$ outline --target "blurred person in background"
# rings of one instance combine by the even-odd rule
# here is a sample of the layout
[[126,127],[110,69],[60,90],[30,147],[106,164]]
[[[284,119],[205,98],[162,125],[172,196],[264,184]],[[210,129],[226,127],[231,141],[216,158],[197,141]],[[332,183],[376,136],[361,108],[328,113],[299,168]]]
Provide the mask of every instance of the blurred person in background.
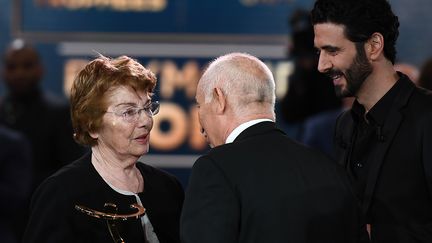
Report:
[[318,70],[332,78],[338,96],[356,98],[351,109],[341,114],[336,123],[335,139],[336,151],[340,164],[345,167],[362,206],[362,210],[370,227],[371,242],[412,243],[432,243],[432,93],[417,87],[407,75],[396,71],[394,65],[396,58],[396,42],[399,35],[399,21],[387,0],[317,0],[311,13],[315,34],[315,45],[319,51]]
[[399,72],[403,73],[408,76],[410,80],[414,82],[416,84],[418,83],[419,73],[420,72],[418,68],[415,66],[411,64],[402,62],[396,62],[394,65],[394,69]]
[[23,230],[28,204],[27,202],[29,195],[31,183],[31,169],[32,163],[30,145],[26,138],[17,132],[0,125],[0,208],[0,242],[5,243],[16,243],[20,241]]
[[354,100],[352,97],[342,98],[342,107],[335,109],[321,112],[306,119],[303,125],[299,141],[313,148],[315,148],[325,153],[334,159],[338,158],[336,156],[334,142],[333,140],[336,122],[337,119],[342,112],[350,109]]
[[32,152],[32,181],[31,192],[46,178],[68,162],[73,161],[85,153],[85,148],[78,145],[73,141],[73,132],[71,124],[69,107],[66,100],[43,91],[41,85],[44,71],[42,65],[38,52],[32,46],[21,39],[17,39],[12,41],[4,54],[4,60],[2,74],[7,90],[6,96],[0,102],[0,124],[20,132],[29,140]]
[[420,72],[418,82],[417,82],[420,87],[430,90],[432,90],[432,58],[430,59],[429,59],[423,64],[421,69]]
[[203,134],[212,148],[208,153],[200,157],[193,166],[181,218],[181,238],[183,243],[234,243],[275,242],[320,243],[324,242],[341,243],[360,242],[361,236],[367,243],[367,232],[363,230],[357,201],[350,187],[348,179],[342,168],[321,153],[310,149],[295,142],[276,127],[274,110],[275,102],[275,85],[272,73],[264,63],[251,55],[240,53],[232,53],[220,57],[211,63],[199,81],[196,96],[199,120]]
[[131,58],[124,56],[113,59],[101,56],[92,61],[80,71],[73,84],[71,92],[71,112],[76,141],[84,145],[91,146],[91,152],[74,162],[64,167],[42,183],[33,196],[31,204],[31,215],[23,241],[29,243],[36,242],[113,242],[105,220],[93,218],[75,209],[75,205],[81,205],[100,211],[106,211],[104,207],[105,203],[112,203],[118,206],[118,213],[125,212],[131,204],[136,203],[147,209],[145,215],[140,218],[117,222],[119,235],[127,242],[170,243],[179,242],[179,219],[184,196],[182,186],[175,177],[136,160],[149,152],[150,132],[153,126],[153,116],[159,112],[159,103],[151,99],[156,83],[156,78],[153,73]]
[[331,79],[316,70],[316,66],[318,62],[318,57],[313,43],[314,37],[313,27],[310,21],[309,12],[302,10],[297,10],[292,15],[289,22],[292,31],[291,40],[291,45],[289,49],[288,57],[294,61],[294,72],[288,77],[289,83],[288,90],[285,96],[282,100],[280,106],[282,118],[288,125],[297,126],[298,131],[288,135],[296,139],[301,132],[303,121],[309,117],[318,113],[328,110],[339,109],[341,106],[341,101],[336,97]]

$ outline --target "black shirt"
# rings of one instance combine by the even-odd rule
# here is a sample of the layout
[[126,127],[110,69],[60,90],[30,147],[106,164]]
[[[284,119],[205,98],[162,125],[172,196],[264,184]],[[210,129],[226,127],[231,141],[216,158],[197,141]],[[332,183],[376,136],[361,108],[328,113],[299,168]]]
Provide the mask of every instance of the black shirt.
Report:
[[371,165],[368,161],[371,153],[371,148],[376,147],[377,144],[384,141],[385,137],[381,133],[383,126],[385,126],[385,120],[401,88],[401,82],[398,81],[367,113],[365,109],[357,100],[354,101],[351,112],[354,122],[353,146],[349,158],[349,174],[355,190],[360,200],[363,201],[364,190],[365,190],[369,169]]

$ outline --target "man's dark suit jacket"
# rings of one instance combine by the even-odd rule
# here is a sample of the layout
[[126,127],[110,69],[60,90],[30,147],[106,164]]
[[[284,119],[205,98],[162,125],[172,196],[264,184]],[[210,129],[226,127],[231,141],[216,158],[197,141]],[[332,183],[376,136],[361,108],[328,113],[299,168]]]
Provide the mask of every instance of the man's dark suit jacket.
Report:
[[[370,149],[370,168],[362,206],[362,210],[368,217],[368,223],[372,224],[372,242],[397,243],[432,243],[432,92],[417,87],[402,73],[401,79],[397,82],[402,82],[402,86],[381,130],[379,145]],[[337,123],[335,137],[336,148],[340,163],[347,168],[350,168],[349,159],[353,135],[354,123],[352,116],[348,110],[340,116]]]
[[271,122],[262,122],[248,128],[237,137],[234,142],[213,148],[208,154],[201,157],[194,164],[183,209],[180,228],[182,241],[186,243],[226,243],[239,242],[250,243],[257,242],[334,243],[341,242],[345,243],[356,242],[361,230],[358,205],[350,188],[348,180],[342,168],[318,152],[305,147],[291,140]]

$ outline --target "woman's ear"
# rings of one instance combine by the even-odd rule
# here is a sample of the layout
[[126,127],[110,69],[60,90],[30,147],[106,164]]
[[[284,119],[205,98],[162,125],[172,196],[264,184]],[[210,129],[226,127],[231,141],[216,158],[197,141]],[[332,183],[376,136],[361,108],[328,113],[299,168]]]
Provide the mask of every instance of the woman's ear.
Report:
[[88,129],[90,130],[87,131],[90,136],[91,137],[95,140],[97,140],[99,136],[98,132],[94,131],[95,130],[93,125],[94,125],[91,121],[91,124],[90,124]]
[[96,140],[98,139],[98,135],[100,135],[96,132],[88,132],[90,136],[91,137]]

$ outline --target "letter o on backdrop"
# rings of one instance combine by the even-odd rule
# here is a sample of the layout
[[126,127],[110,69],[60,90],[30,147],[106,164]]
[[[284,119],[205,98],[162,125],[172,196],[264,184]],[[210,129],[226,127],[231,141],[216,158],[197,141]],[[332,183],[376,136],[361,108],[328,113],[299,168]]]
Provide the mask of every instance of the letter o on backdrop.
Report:
[[[151,132],[150,141],[150,145],[155,149],[165,151],[173,150],[179,147],[185,140],[188,133],[187,118],[186,114],[180,106],[170,102],[161,102],[160,108],[160,112],[154,116],[154,121],[153,128]],[[162,122],[167,122],[171,125],[168,131],[163,131],[161,127]]]

